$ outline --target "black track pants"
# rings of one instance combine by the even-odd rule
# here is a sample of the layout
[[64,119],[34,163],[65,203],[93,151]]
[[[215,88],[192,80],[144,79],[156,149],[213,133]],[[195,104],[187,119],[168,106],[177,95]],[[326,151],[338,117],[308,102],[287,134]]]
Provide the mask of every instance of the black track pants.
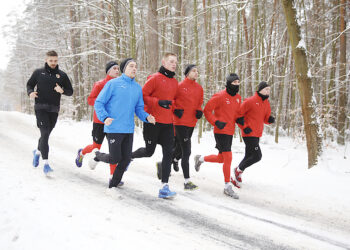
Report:
[[144,123],[143,134],[146,147],[138,149],[132,153],[132,158],[137,158],[148,157],[152,156],[155,150],[157,144],[160,144],[162,147],[163,156],[162,161],[162,182],[167,184],[170,174],[172,157],[174,141],[174,131],[173,124],[168,124],[156,123],[155,125],[148,123]]
[[41,136],[39,139],[38,144],[38,149],[41,153],[42,157],[42,159],[46,160],[48,159],[49,147],[48,140],[49,142],[49,137],[57,121],[58,115],[58,113],[54,112],[48,112],[44,110],[35,110],[35,113],[37,121],[37,127],[39,128]]
[[173,154],[173,159],[177,159],[177,160],[181,159],[181,165],[183,172],[184,178],[190,178],[189,167],[189,160],[191,153],[191,139],[193,132],[194,128],[192,127],[183,126],[179,125],[176,125],[175,128],[175,148]]
[[240,163],[239,165],[239,169],[243,171],[248,167],[261,160],[262,156],[261,150],[259,144],[259,137],[243,137],[244,142],[246,146],[245,149],[245,155],[243,159]]
[[113,164],[118,164],[116,170],[115,170],[109,187],[116,187],[120,182],[127,167],[131,160],[132,147],[133,141],[133,134],[127,133],[129,134],[115,133],[108,133],[107,138],[109,146],[109,154],[101,153],[100,152],[96,153],[96,157],[98,161],[102,161],[106,163]]

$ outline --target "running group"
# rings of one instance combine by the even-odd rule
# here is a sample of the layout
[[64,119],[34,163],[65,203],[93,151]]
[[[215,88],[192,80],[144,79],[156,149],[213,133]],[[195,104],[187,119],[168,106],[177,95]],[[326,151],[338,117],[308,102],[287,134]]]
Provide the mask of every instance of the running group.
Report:
[[[270,86],[264,81],[258,84],[256,93],[242,102],[239,93],[240,80],[238,74],[230,73],[226,78],[226,84],[225,88],[212,96],[203,109],[203,88],[196,82],[199,74],[197,65],[191,64],[187,65],[184,70],[184,80],[180,83],[174,78],[177,65],[177,55],[173,53],[165,53],[161,61],[161,66],[157,72],[149,76],[146,82],[142,88],[135,80],[137,72],[137,61],[132,58],[126,58],[119,64],[115,61],[108,62],[105,67],[106,77],[94,84],[88,99],[88,104],[94,107],[92,138],[92,144],[79,149],[75,162],[78,168],[82,166],[84,157],[90,153],[94,153],[88,164],[93,170],[99,161],[110,164],[109,188],[115,188],[124,185],[122,178],[130,163],[134,158],[151,157],[154,153],[158,143],[162,148],[162,161],[157,163],[157,175],[161,182],[161,186],[158,194],[158,198],[173,198],[177,193],[170,190],[168,183],[172,164],[175,171],[178,171],[180,161],[184,179],[184,189],[190,191],[195,190],[199,187],[190,180],[190,173],[191,138],[197,122],[204,115],[207,120],[214,128],[214,135],[218,154],[204,156],[198,155],[194,156],[194,168],[198,172],[204,162],[223,163],[224,186],[223,193],[238,200],[238,196],[231,187],[242,188],[242,175],[245,169],[261,160],[262,156],[259,140],[263,132],[264,124],[274,123],[275,119],[272,115],[269,100]],[[35,99],[34,109],[40,134],[37,148],[33,152],[33,166],[38,168],[41,157],[44,165],[43,170],[46,175],[50,175],[53,171],[48,161],[49,149],[49,137],[56,123],[60,107],[61,94],[69,96],[73,95],[72,85],[66,73],[58,68],[58,53],[50,50],[46,55],[45,66],[34,71],[27,83],[27,92],[30,98]],[[231,171],[232,153],[231,148],[236,123],[240,129],[245,145],[245,155],[241,162]],[[145,146],[133,151],[134,119],[135,114],[143,123],[143,134]],[[109,153],[99,152],[105,136],[108,142]]]

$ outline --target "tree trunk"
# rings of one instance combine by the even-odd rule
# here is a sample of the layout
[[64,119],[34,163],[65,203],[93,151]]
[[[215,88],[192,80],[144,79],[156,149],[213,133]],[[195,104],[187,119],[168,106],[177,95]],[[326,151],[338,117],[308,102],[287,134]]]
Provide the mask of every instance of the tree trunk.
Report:
[[[336,72],[337,56],[338,50],[336,41],[332,42],[331,64],[331,65],[327,95],[327,99],[328,103],[327,113],[329,116],[329,124],[335,128],[336,128],[337,124],[336,99],[336,95],[335,78]],[[338,33],[339,31],[339,18],[335,17],[332,24],[332,32],[334,33]],[[335,8],[339,4],[335,0],[332,7]],[[333,138],[333,134],[329,135]]]
[[[278,143],[279,133],[279,129],[281,122],[282,118],[283,102],[283,98],[285,86],[285,82],[286,78],[285,78],[280,82],[279,91],[279,100],[278,111],[276,119],[275,138],[275,142]],[[281,75],[285,75],[288,61],[289,52],[289,48],[287,45],[286,48],[287,46],[285,56],[283,59],[283,70]],[[286,40],[287,42],[287,39]]]
[[178,76],[181,76],[181,62],[182,58],[181,51],[181,42],[182,24],[181,26],[182,20],[182,0],[176,0],[176,11],[175,18],[174,37],[174,41],[175,45],[173,47],[173,51],[177,56],[178,63],[179,67],[177,67],[177,72],[176,72]]
[[[215,71],[217,72],[213,72],[216,77],[217,78],[212,80],[220,85],[223,80],[223,73],[226,72],[222,70],[222,60],[223,54],[221,50],[222,44],[220,28],[221,30],[221,20],[219,17],[216,21],[217,27],[217,33],[218,31],[216,45],[218,45],[219,46],[215,48],[214,51],[217,51],[217,56],[218,54],[217,60],[217,64],[216,62],[217,67],[215,67]],[[220,8],[217,8],[217,16],[221,16]]]
[[[73,102],[75,107],[74,114],[74,118],[78,121],[82,120],[83,112],[83,105],[82,103],[84,95],[84,88],[82,82],[82,69],[80,60],[80,56],[78,56],[81,43],[80,40],[80,34],[78,29],[71,28],[70,32],[71,40],[70,39],[71,44],[71,48],[73,55],[73,87],[74,91]],[[73,4],[70,9],[70,20],[74,23],[78,23],[77,13]]]
[[[194,0],[193,7],[193,16],[195,17],[194,24],[194,34],[195,50],[195,54],[196,64],[199,68],[199,45],[198,30],[198,26],[197,7],[197,0]],[[200,140],[202,136],[203,130],[203,119],[202,117],[199,121],[198,128],[198,143],[200,143]],[[198,82],[200,85],[200,78],[198,78]]]
[[129,14],[130,27],[131,51],[131,57],[135,59],[136,57],[136,41],[135,30],[134,13],[134,2],[133,0],[129,0],[129,9],[130,7]]
[[[237,20],[236,44],[235,51],[235,55],[239,55],[240,49],[241,48],[240,43],[241,45],[243,38],[242,40],[241,31],[241,12],[238,12],[237,15],[236,22]],[[238,74],[241,80],[242,78],[243,80],[243,76],[238,71],[244,72],[242,70],[242,66],[241,68],[240,66],[238,70],[237,67],[236,67],[238,59],[236,59],[233,64],[232,71],[233,72],[238,73]],[[239,9],[241,7],[239,3],[238,6]],[[241,96],[244,97],[244,95]]]
[[148,38],[149,44],[148,48],[152,48],[153,49],[148,49],[148,56],[147,54],[149,61],[149,69],[151,72],[155,72],[158,70],[159,66],[159,53],[158,32],[158,27],[157,0],[149,0],[148,21],[150,27],[150,31],[148,33]]
[[306,138],[308,154],[308,167],[310,168],[317,164],[319,156],[322,150],[322,139],[319,133],[318,124],[316,118],[315,104],[313,101],[314,95],[313,97],[312,82],[308,75],[308,65],[305,50],[306,49],[298,45],[301,40],[300,29],[296,19],[296,11],[294,8],[294,0],[282,0],[283,4],[288,30],[294,61],[297,78],[298,87],[302,106],[302,112],[304,123],[304,127]]
[[[206,41],[206,72],[205,70],[206,76],[206,87],[205,92],[208,93],[212,94],[215,85],[213,82],[213,52],[212,48],[211,31],[211,10],[206,8],[206,0],[203,0],[204,20],[204,29]],[[210,7],[210,0],[208,0],[208,4]],[[207,96],[208,99],[206,101],[210,98]]]
[[[246,96],[251,96],[252,94],[252,62],[251,64],[252,56],[252,52],[249,52],[247,55],[247,61],[246,65],[247,69],[246,78]],[[243,21],[245,38],[246,42],[246,50],[248,51],[251,49],[250,44],[250,42],[248,32],[248,28],[246,16],[245,11],[243,8],[242,13]]]
[[120,28],[120,22],[119,5],[120,7],[118,0],[114,0],[114,4],[112,10],[114,25],[113,24],[114,33],[115,49],[115,53],[117,58],[121,59],[120,39],[120,35],[118,33],[118,28]]
[[277,16],[276,9],[277,0],[274,0],[273,10],[273,14],[271,22],[271,25],[268,37],[268,41],[266,53],[266,62],[264,66],[264,70],[263,70],[262,74],[264,77],[267,73],[268,77],[270,75],[269,68],[270,62],[272,59],[272,55],[270,55],[271,51],[271,48],[274,34],[273,31],[275,20],[276,14]]
[[346,28],[345,14],[346,10],[346,0],[341,0],[340,9],[340,33],[343,33],[340,35],[339,62],[339,98],[338,115],[339,113],[338,120],[338,135],[337,142],[341,145],[345,144],[346,113],[347,105],[347,96],[348,94],[346,90],[346,33],[344,32]]

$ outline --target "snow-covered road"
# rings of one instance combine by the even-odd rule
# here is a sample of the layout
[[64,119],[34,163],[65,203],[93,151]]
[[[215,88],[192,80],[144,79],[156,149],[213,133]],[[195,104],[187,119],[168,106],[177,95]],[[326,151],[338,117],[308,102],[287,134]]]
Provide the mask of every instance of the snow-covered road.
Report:
[[[307,157],[304,146],[284,138],[279,145],[273,143],[272,137],[262,141],[263,160],[244,174],[244,187],[237,191],[241,198],[235,201],[223,195],[223,177],[221,167],[215,164],[203,164],[200,172],[196,173],[191,165],[192,181],[201,188],[193,192],[184,192],[182,172],[172,173],[169,186],[179,194],[174,200],[163,200],[156,198],[160,184],[156,176],[155,162],[161,158],[160,147],[152,158],[134,160],[124,176],[125,186],[112,191],[107,188],[109,167],[101,162],[93,172],[87,167],[87,156],[81,169],[75,167],[74,160],[77,149],[90,143],[91,123],[59,120],[50,138],[50,162],[54,170],[54,177],[49,179],[44,176],[41,165],[37,168],[31,167],[32,151],[37,143],[39,132],[35,125],[35,117],[15,112],[0,112],[0,245],[0,249],[187,249],[350,249],[350,153],[346,152],[347,159],[342,159],[344,148],[331,148],[322,156],[323,163],[311,170],[307,170]],[[195,154],[217,153],[213,149],[214,141],[211,133],[206,134],[199,145],[194,134],[191,161]],[[233,165],[237,164],[243,156],[244,144],[234,137],[233,148]],[[138,130],[135,135],[134,149],[143,145],[142,133]],[[107,145],[103,145],[102,151],[107,151]]]

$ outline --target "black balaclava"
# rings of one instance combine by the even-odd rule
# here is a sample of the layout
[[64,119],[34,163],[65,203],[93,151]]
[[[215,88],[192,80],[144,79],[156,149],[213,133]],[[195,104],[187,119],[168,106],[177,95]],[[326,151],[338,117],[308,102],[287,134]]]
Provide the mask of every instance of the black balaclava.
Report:
[[265,88],[270,86],[264,81],[263,81],[259,83],[257,93],[262,99],[263,101],[269,98],[269,95],[264,95],[260,94],[260,91]]
[[232,85],[231,83],[236,80],[239,80],[239,78],[237,74],[233,73],[232,73],[226,77],[226,91],[229,95],[234,96],[238,93],[239,89],[239,85]]

